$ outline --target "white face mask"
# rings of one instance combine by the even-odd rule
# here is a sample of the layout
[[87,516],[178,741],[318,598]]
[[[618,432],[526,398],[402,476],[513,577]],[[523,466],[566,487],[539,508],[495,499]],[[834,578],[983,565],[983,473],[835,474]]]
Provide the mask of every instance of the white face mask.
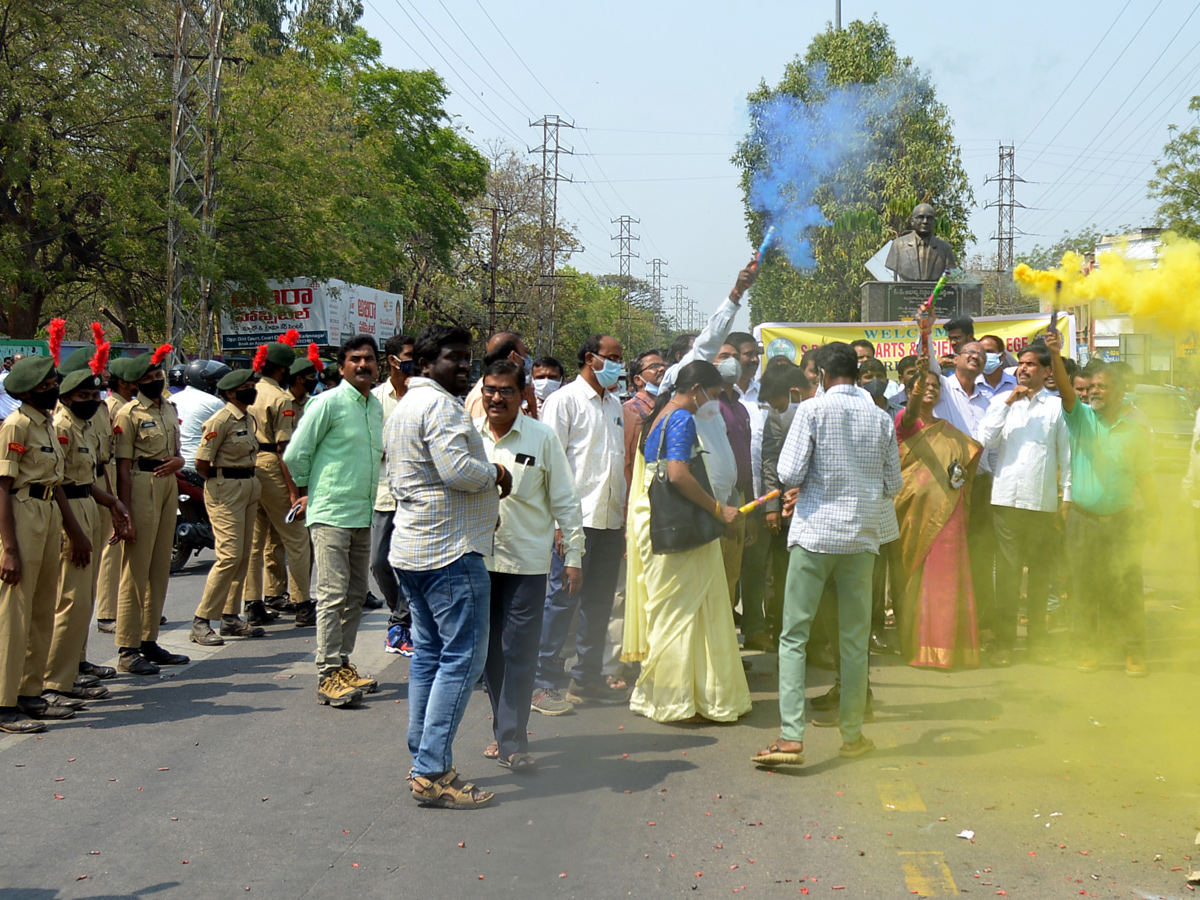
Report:
[[796,401],[790,401],[788,407],[787,413],[793,416],[798,409],[800,405],[800,403]]
[[737,382],[741,377],[741,368],[740,363],[735,357],[728,357],[717,364],[717,368],[726,384],[732,384]]
[[544,401],[548,397],[560,388],[562,384],[561,380],[545,378],[534,378],[532,381],[536,398],[540,401]]
[[695,418],[699,421],[711,421],[720,415],[719,400],[708,398],[707,391],[702,391],[701,395],[705,398],[706,402],[699,406]]

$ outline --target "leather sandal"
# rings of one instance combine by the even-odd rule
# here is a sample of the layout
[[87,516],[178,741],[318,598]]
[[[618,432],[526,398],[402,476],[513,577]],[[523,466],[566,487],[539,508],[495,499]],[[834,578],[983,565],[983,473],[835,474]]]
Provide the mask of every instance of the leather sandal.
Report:
[[411,797],[420,805],[446,809],[469,810],[482,808],[490,804],[495,798],[494,793],[479,790],[473,782],[462,782],[455,769],[451,768],[435,779],[413,774]]
[[765,751],[761,751],[751,760],[758,765],[768,767],[784,765],[800,765],[804,763],[804,756],[803,751],[787,751],[782,749],[777,739],[770,743]]
[[527,753],[517,753],[509,757],[499,757],[498,760],[499,765],[512,771],[518,773],[531,773],[537,769],[537,763],[536,759]]
[[494,760],[499,758],[499,749],[497,741],[493,741],[484,749],[483,754],[484,758]]

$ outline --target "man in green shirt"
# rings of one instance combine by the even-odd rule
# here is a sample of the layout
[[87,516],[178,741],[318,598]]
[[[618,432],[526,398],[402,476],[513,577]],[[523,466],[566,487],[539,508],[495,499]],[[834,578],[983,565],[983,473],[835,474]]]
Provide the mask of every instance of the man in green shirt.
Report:
[[[1075,605],[1073,619],[1074,638],[1080,654],[1076,669],[1088,674],[1099,670],[1097,639],[1101,615],[1111,631],[1122,639],[1126,656],[1126,675],[1143,678],[1147,673],[1145,657],[1145,623],[1139,560],[1145,541],[1157,537],[1160,518],[1158,499],[1151,477],[1153,466],[1148,430],[1128,416],[1123,408],[1126,385],[1117,368],[1101,365],[1094,373],[1088,404],[1079,401],[1061,356],[1061,337],[1053,331],[1046,338],[1070,436],[1072,500],[1066,526],[1068,558],[1074,581]],[[1135,506],[1139,497],[1142,503],[1141,516]]]
[[378,376],[377,345],[373,337],[358,333],[339,347],[338,362],[341,384],[317,396],[306,406],[305,414],[286,449],[284,459],[301,496],[297,514],[305,517],[314,546],[316,568],[317,664],[319,674],[318,701],[338,707],[350,705],[378,688],[376,680],[361,677],[350,661],[367,593],[370,555],[370,528],[382,454],[383,408],[371,391]]

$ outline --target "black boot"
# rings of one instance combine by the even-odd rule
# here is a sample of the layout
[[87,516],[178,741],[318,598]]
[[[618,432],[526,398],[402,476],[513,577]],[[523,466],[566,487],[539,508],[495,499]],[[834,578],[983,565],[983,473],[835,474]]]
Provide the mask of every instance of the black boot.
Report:
[[279,613],[267,608],[263,601],[253,601],[246,605],[245,613],[247,622],[253,626],[260,626],[272,624],[279,617]]
[[311,601],[298,605],[296,613],[295,624],[296,627],[315,627],[316,623],[316,607],[315,602]]

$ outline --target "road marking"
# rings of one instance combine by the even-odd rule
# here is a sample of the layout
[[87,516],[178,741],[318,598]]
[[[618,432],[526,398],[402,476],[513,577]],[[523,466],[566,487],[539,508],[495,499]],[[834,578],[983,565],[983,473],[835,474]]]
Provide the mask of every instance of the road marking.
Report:
[[902,867],[907,888],[911,893],[930,898],[957,896],[958,890],[950,871],[941,852],[923,852],[901,851]]
[[926,811],[926,807],[914,784],[906,778],[896,778],[890,781],[877,781],[878,794],[885,810],[906,812],[913,811]]

